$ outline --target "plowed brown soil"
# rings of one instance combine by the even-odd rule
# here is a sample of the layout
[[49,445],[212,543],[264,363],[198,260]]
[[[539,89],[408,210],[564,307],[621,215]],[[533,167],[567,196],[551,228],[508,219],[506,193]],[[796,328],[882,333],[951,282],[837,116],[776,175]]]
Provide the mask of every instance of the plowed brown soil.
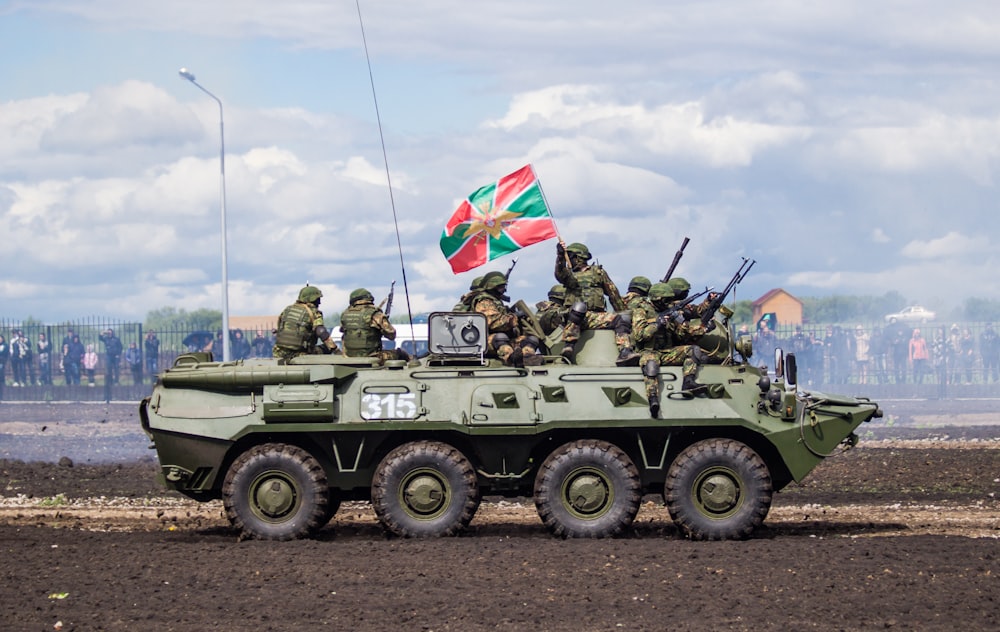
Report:
[[549,537],[530,503],[486,499],[466,536],[439,540],[399,540],[384,536],[367,503],[347,503],[315,540],[282,543],[239,541],[223,517],[220,503],[199,504],[161,491],[154,482],[155,462],[65,466],[0,460],[0,630],[634,630],[777,629],[844,630],[865,629],[996,630],[1000,622],[1000,441],[870,441],[840,457],[828,459],[804,482],[777,495],[770,516],[754,539],[742,542],[693,543],[679,538],[659,498],[648,497],[628,538],[567,542]]

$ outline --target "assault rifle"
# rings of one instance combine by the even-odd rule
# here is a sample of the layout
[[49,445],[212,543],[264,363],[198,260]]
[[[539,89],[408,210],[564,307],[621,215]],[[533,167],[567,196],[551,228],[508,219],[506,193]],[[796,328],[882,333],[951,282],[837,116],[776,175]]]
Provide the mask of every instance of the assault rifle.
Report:
[[679,250],[675,253],[674,258],[664,277],[662,278],[660,282],[665,283],[669,281],[683,255],[684,250],[689,242],[689,238],[685,236]]
[[384,313],[387,318],[389,317],[391,310],[393,301],[395,280],[392,280],[390,287],[390,291],[387,297],[382,302],[379,306],[381,309],[384,304]]
[[517,257],[513,258],[513,259],[511,264],[504,275],[506,280],[509,281],[510,276],[512,272],[518,261]]
[[701,297],[711,292],[715,287],[707,287],[704,291],[700,292],[672,305],[665,310],[658,313],[656,321],[659,326],[664,326],[672,321],[679,324],[686,320],[684,316],[685,308]]
[[755,260],[751,260],[744,257],[740,267],[726,286],[723,292],[715,296],[703,314],[701,319],[703,324],[707,326],[713,319],[716,312],[724,303],[726,298],[736,285],[740,283],[756,262]]

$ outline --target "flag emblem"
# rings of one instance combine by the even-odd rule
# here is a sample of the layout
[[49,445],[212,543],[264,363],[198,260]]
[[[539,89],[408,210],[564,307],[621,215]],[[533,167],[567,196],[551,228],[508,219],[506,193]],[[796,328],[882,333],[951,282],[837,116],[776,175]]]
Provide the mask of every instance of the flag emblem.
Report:
[[441,249],[455,273],[463,272],[532,244],[557,236],[554,224],[531,165],[526,166],[476,190],[462,202],[447,223],[440,240]]

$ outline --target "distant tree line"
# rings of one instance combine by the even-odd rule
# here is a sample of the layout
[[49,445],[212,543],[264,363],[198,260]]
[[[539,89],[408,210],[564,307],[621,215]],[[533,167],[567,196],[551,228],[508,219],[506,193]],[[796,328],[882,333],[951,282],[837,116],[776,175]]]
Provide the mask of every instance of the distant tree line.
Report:
[[[796,297],[803,302],[803,317],[806,323],[882,322],[886,314],[897,312],[911,303],[895,290],[880,296],[857,296],[837,295],[825,297]],[[148,312],[144,328],[158,330],[201,329],[213,331],[221,328],[222,318],[220,310],[200,309],[190,312],[172,307],[164,307]],[[938,313],[938,320],[950,320],[972,322],[1000,322],[1000,300],[981,298],[969,298],[959,307],[947,313]],[[752,324],[752,300],[740,300],[735,303],[733,322],[737,324]],[[340,312],[325,314],[328,326],[339,325]],[[404,313],[392,315],[391,321],[398,324],[410,322]],[[421,315],[414,315],[415,320],[419,321]]]

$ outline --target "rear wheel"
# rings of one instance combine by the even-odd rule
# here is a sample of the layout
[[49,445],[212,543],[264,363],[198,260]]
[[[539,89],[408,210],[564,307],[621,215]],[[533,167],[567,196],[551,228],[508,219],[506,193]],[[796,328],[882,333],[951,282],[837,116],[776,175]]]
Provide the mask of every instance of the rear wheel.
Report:
[[770,475],[766,464],[751,448],[738,441],[723,439],[710,439],[693,444],[679,454],[670,467],[665,485],[665,500],[673,521],[687,537],[696,540],[743,539],[748,537],[761,525],[769,510],[773,491]]
[[534,497],[538,513],[546,527],[556,536],[601,538],[620,534],[631,525],[637,513],[641,499],[638,471],[626,453],[608,442],[596,440],[580,440],[563,445],[552,453],[542,464],[536,477]]
[[433,537],[454,535],[467,526],[474,516],[480,501],[477,477],[468,459],[455,448],[445,443],[430,441],[421,441],[402,445],[389,453],[377,467],[371,487],[372,505],[383,526],[390,532],[401,537]]
[[242,454],[228,470],[223,486],[223,501],[227,517],[243,536],[266,540],[288,540],[310,536],[329,520],[329,492],[326,474],[321,465],[306,451],[298,447],[284,444],[264,444],[253,448]]

